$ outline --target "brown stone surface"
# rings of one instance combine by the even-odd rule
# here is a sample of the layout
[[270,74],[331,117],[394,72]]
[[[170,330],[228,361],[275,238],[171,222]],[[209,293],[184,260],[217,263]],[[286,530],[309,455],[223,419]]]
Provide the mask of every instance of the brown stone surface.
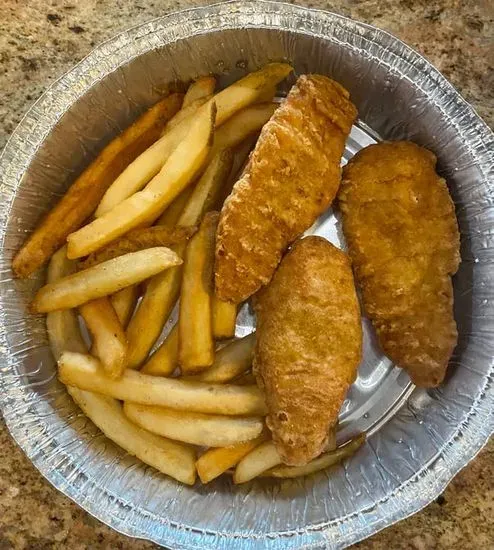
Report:
[[[51,83],[88,53],[96,44],[129,27],[169,12],[206,3],[197,0],[0,0],[0,149],[28,108]],[[490,0],[334,0],[330,2],[316,0],[300,3],[337,12],[388,30],[422,53],[443,72],[490,125],[494,125],[494,2]],[[154,544],[130,539],[113,531],[96,520],[50,486],[34,468],[15,444],[0,420],[0,549],[69,549],[76,550],[124,549],[141,550],[155,548]],[[443,550],[494,549],[494,442],[492,442],[453,480],[442,497],[421,512],[355,546],[361,550],[388,549]]]

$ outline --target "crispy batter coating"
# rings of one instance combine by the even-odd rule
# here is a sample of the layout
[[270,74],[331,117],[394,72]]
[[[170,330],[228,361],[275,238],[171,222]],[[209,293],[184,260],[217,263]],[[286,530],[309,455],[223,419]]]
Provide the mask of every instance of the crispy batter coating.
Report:
[[357,114],[356,108],[350,101],[348,92],[339,84],[322,75],[300,76],[288,96],[263,129],[245,172],[234,187],[222,210],[217,235],[215,277],[216,291],[220,299],[236,303],[243,301],[269,282],[286,248],[313,223],[322,212],[328,208],[337,193],[341,178],[340,161],[347,137]]
[[254,297],[254,307],[257,315],[256,346],[254,358],[254,371],[259,385],[264,394],[268,408],[267,424],[271,431],[277,449],[284,463],[291,465],[303,465],[320,454],[325,448],[331,428],[335,426],[339,412],[350,385],[354,382],[362,351],[362,332],[360,310],[348,256],[321,237],[312,236],[297,241],[281,262],[270,283]]
[[382,143],[364,148],[344,167],[342,183],[338,197],[343,217],[343,228],[357,280],[361,288],[365,310],[372,321],[384,352],[396,363],[407,370],[415,384],[424,387],[434,387],[442,382],[448,362],[457,341],[457,332],[453,314],[453,294],[451,277],[457,270],[460,261],[458,228],[453,205],[446,183],[435,173],[436,158],[431,152],[412,143],[403,141]]

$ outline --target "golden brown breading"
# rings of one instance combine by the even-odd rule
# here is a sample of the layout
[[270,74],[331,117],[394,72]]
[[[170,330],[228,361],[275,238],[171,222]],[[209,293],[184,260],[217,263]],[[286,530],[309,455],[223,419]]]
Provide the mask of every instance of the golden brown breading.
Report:
[[332,202],[337,192],[341,178],[340,161],[347,137],[357,114],[356,108],[350,101],[348,92],[336,82],[320,75],[300,76],[288,96],[263,129],[245,172],[234,187],[222,210],[217,235],[215,277],[216,291],[220,299],[236,303],[243,301],[268,282],[288,245],[307,229]]
[[323,451],[327,443],[330,430],[337,422],[339,412],[350,385],[354,382],[362,351],[362,331],[359,305],[356,293],[349,259],[346,254],[321,237],[312,236],[297,241],[281,262],[270,283],[254,297],[254,307],[257,315],[256,346],[254,360],[254,371],[259,385],[264,394],[268,408],[267,424],[272,432],[276,447],[284,463],[291,465],[304,465]]
[[344,169],[342,183],[338,197],[343,217],[343,228],[357,280],[361,286],[364,306],[376,329],[381,346],[390,358],[408,371],[414,383],[424,387],[435,387],[443,380],[448,362],[457,341],[457,332],[453,314],[453,295],[451,277],[457,270],[459,263],[459,233],[452,200],[445,182],[435,172],[436,158],[431,152],[410,142],[389,142],[370,146],[359,152]]

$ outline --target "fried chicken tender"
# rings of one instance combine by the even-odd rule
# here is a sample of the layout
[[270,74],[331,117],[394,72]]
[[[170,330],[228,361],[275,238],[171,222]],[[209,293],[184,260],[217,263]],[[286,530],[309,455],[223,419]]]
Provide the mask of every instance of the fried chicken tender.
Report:
[[342,183],[338,197],[343,217],[343,227],[357,281],[361,287],[364,307],[376,330],[381,347],[392,360],[407,371],[415,384],[422,387],[435,387],[443,381],[449,359],[457,342],[457,331],[453,313],[453,293],[451,277],[457,270],[460,260],[458,227],[453,204],[445,181],[435,173],[436,158],[433,153],[410,142],[384,142],[364,148],[344,167]]
[[283,259],[269,284],[254,295],[254,308],[257,315],[256,344],[253,366],[257,381],[265,397],[268,409],[267,424],[272,433],[274,443],[284,463],[290,465],[304,465],[324,451],[331,430],[335,427],[340,409],[350,386],[355,380],[362,353],[362,330],[359,306],[348,256],[321,237],[310,236],[296,242]]
[[245,171],[234,187],[222,210],[217,235],[215,277],[216,293],[221,300],[237,303],[245,300],[270,280],[286,248],[312,224],[322,212],[328,208],[337,193],[341,178],[340,161],[347,137],[358,112],[349,99],[349,93],[335,81],[320,75],[300,76],[288,96],[264,127]]

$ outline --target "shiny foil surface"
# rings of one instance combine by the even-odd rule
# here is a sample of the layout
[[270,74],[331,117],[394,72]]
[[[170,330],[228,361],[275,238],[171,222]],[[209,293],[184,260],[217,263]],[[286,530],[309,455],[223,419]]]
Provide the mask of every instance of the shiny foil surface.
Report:
[[[328,13],[276,2],[232,2],[170,15],[134,28],[104,43],[51,87],[33,106],[11,138],[0,160],[0,237],[2,241],[0,308],[0,407],[12,435],[44,476],[57,488],[103,522],[128,535],[145,538],[174,549],[248,549],[343,548],[419,510],[439,495],[452,477],[477,453],[494,430],[494,195],[494,135],[456,91],[425,59],[386,32]],[[324,73],[345,85],[359,110],[359,119],[349,139],[343,163],[361,148],[380,139],[410,139],[432,150],[438,156],[438,171],[446,178],[456,206],[461,233],[462,263],[454,281],[459,340],[445,383],[435,390],[420,390],[411,386],[408,376],[383,356],[365,319],[364,362],[341,413],[342,439],[362,430],[370,434],[366,445],[340,468],[299,480],[260,480],[236,487],[227,476],[204,486],[185,487],[136,460],[103,436],[75,405],[57,379],[55,364],[48,346],[44,316],[33,316],[26,309],[35,292],[45,281],[45,269],[27,281],[13,280],[11,268],[12,255],[81,171],[107,143],[174,84],[209,72],[218,75],[222,87],[271,60],[292,62],[296,75],[308,72]],[[329,210],[310,230],[344,247],[338,215]],[[252,331],[254,321],[246,307],[240,313],[236,332],[241,335]]]

